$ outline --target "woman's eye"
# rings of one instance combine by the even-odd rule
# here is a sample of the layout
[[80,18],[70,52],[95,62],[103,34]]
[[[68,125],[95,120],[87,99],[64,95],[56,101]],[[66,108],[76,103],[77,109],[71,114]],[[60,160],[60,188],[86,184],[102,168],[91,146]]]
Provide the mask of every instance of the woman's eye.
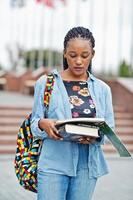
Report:
[[81,58],[86,58],[90,55],[87,54],[85,54],[81,56],[83,57]]
[[77,56],[74,54],[70,54],[71,59],[72,58],[75,58]]

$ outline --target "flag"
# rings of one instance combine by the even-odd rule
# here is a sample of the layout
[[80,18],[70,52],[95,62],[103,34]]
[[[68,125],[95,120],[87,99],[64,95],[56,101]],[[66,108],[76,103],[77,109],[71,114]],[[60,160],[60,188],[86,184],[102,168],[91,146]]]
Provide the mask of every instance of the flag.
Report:
[[37,3],[42,3],[49,7],[52,7],[50,8],[54,7],[54,5],[53,0],[36,0]]
[[53,8],[54,6],[55,8],[55,1],[57,2],[58,1],[62,2],[65,6],[66,2],[66,0],[40,0],[36,0],[37,3],[42,3],[49,7]]
[[60,0],[63,4],[64,2],[64,6],[66,4],[66,0]]

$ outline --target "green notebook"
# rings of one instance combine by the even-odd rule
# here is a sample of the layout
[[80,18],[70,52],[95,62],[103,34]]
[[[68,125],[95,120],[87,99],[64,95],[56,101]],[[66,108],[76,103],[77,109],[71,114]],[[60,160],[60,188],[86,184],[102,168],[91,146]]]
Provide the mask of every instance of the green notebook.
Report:
[[118,137],[108,125],[104,122],[104,123],[100,125],[100,129],[104,135],[108,136],[107,137],[111,142],[118,152],[121,158],[122,157],[131,157],[131,155],[129,151],[128,151],[124,145],[120,140]]

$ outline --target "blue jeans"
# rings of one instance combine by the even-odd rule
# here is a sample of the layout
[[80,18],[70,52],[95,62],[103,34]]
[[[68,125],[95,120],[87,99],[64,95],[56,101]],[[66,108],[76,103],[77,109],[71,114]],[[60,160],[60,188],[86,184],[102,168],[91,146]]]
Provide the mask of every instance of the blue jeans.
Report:
[[93,178],[94,179],[89,179],[88,176],[88,171],[86,170],[81,170],[80,172],[79,170],[76,177],[71,177],[63,175],[40,172],[38,174],[38,200],[50,200],[54,199],[55,200],[91,200],[93,194],[97,179]]
[[79,155],[79,159],[77,167],[77,173],[76,177],[74,177],[52,173],[47,173],[40,171],[38,171],[38,200],[53,200],[51,199],[58,200],[91,200],[95,187],[97,180],[96,178],[89,178],[88,162],[87,155],[88,157],[87,147],[84,145],[80,145]]

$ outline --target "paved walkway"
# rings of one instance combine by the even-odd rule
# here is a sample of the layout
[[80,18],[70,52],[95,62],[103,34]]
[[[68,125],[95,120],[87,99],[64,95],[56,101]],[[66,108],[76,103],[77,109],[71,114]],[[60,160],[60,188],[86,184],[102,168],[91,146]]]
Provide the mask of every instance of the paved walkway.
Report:
[[[117,158],[113,156],[112,158],[108,156],[107,161],[109,165],[110,171],[109,175],[104,176],[98,180],[98,181],[93,200],[133,200],[133,160],[131,159]],[[17,179],[15,175],[13,163],[14,156],[0,156],[0,200],[30,200],[36,200],[36,194],[33,193],[25,190],[20,186]],[[53,200],[54,200],[54,196],[53,195]]]

